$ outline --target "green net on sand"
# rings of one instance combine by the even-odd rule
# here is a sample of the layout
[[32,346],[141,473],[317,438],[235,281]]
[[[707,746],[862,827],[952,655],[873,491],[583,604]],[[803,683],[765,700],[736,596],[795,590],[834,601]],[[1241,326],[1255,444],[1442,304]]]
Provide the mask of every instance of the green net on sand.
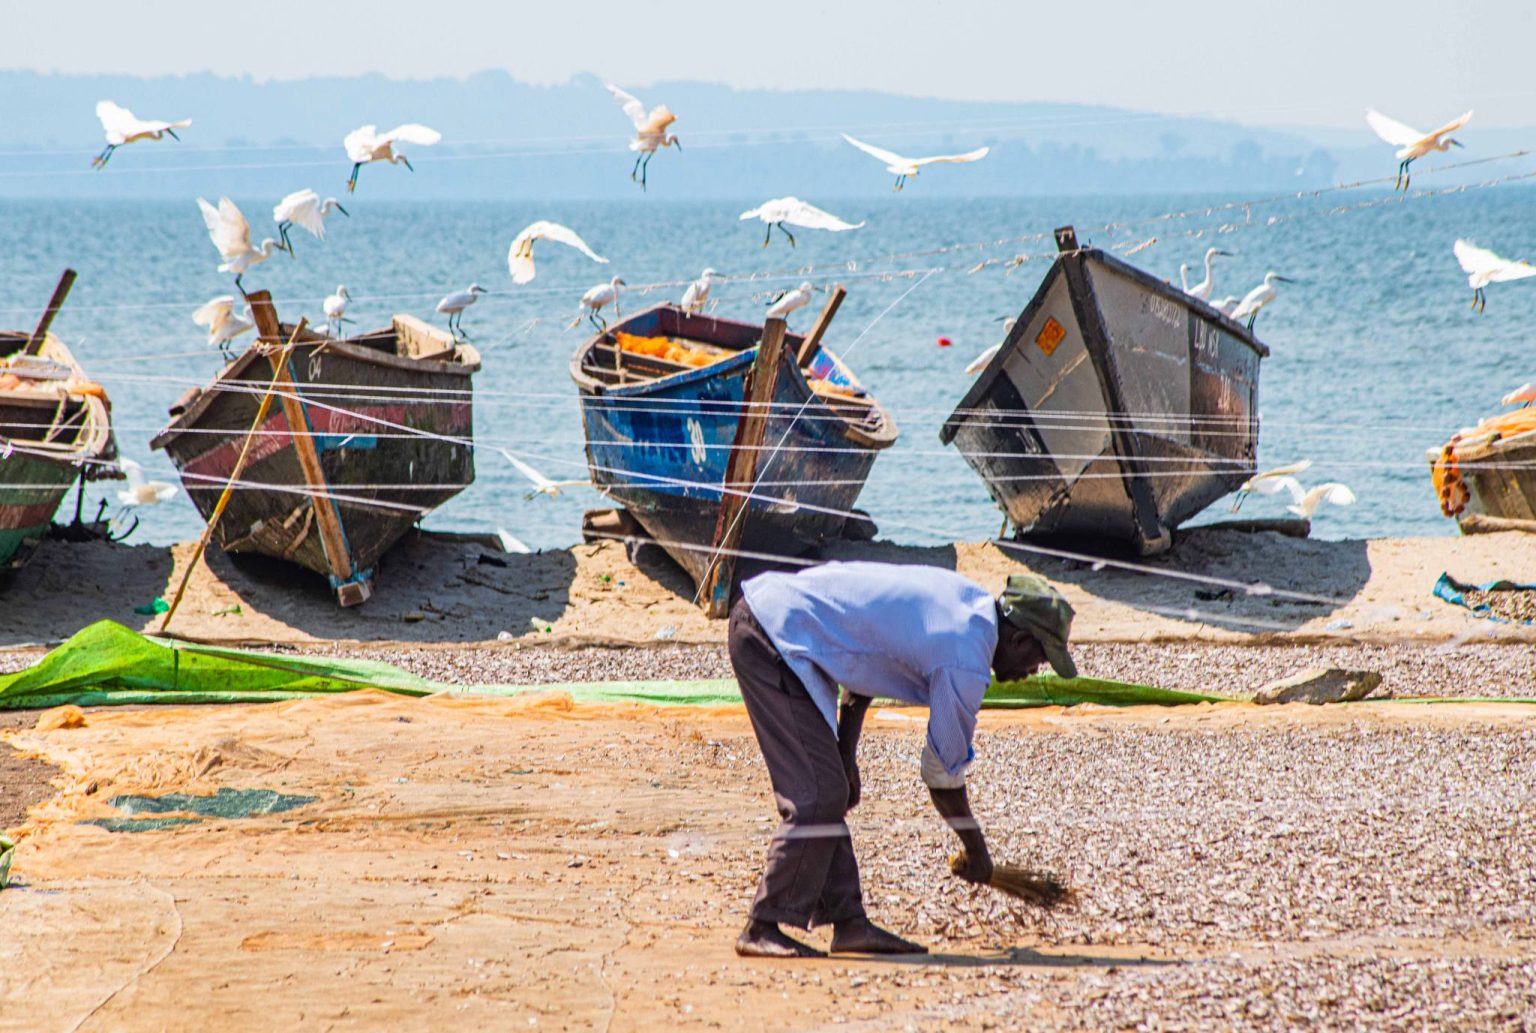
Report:
[[[208,646],[147,637],[112,621],[100,621],[83,629],[28,669],[0,677],[0,709],[42,708],[62,705],[163,704],[270,702],[371,688],[412,696],[446,693],[505,696],[552,691],[565,693],[578,702],[633,703],[661,706],[712,706],[740,704],[735,680],[625,681],[521,685],[461,685],[432,681],[378,661],[261,652]],[[992,686],[984,707],[1016,708],[1093,703],[1112,706],[1173,705],[1222,701],[1222,697],[1093,678],[1061,679],[1050,674]]]

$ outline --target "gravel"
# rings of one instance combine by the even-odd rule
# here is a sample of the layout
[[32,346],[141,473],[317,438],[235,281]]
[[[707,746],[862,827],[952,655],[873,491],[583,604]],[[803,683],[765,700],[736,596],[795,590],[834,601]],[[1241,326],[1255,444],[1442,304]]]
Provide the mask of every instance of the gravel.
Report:
[[1474,609],[1480,606],[1487,606],[1487,613],[1506,621],[1536,622],[1536,589],[1507,589],[1484,591],[1473,589],[1464,592],[1463,596],[1468,606]]

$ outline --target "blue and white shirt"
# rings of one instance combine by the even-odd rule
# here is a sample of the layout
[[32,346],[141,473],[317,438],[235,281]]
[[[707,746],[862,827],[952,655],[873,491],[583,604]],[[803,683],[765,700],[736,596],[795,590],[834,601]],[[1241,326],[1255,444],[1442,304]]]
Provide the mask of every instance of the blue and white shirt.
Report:
[[923,782],[936,788],[958,788],[974,755],[972,744],[977,712],[991,680],[991,665],[998,638],[995,596],[954,571],[935,567],[840,561],[793,573],[764,573],[744,583],[743,592],[759,623],[835,731],[838,686],[858,695],[886,697],[928,707],[929,718],[922,768]]

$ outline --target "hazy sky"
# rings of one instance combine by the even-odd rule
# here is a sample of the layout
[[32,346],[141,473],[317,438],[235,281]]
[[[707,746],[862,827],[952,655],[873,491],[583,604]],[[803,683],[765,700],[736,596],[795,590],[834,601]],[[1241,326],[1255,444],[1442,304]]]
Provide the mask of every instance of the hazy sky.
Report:
[[378,71],[394,77],[460,76],[486,68],[504,69],[526,82],[555,83],[586,70],[638,87],[659,79],[700,79],[744,87],[842,87],[975,100],[1051,100],[1099,103],[1181,114],[1211,114],[1253,123],[1358,126],[1362,109],[1370,104],[1426,129],[1473,106],[1482,126],[1536,124],[1536,81],[1528,71],[1536,30],[1536,4],[1529,0],[1178,0],[1169,4],[1138,0],[978,0],[782,0],[747,4],[721,0],[568,0],[457,2],[446,0],[266,0],[256,5],[218,5],[199,0],[37,2],[2,0],[0,66],[47,71],[152,75],[205,71],[270,79]]

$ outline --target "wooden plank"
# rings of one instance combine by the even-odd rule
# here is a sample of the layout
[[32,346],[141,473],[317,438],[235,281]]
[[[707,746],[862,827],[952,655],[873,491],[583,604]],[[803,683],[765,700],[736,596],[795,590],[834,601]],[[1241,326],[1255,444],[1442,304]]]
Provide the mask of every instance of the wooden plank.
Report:
[[771,318],[766,321],[758,352],[745,380],[743,410],[725,472],[723,493],[712,544],[711,562],[700,582],[699,595],[708,617],[718,619],[728,616],[735,569],[735,558],[749,514],[750,499],[745,496],[755,487],[759,459],[783,357],[787,325],[783,319]]
[[1495,533],[1505,531],[1518,531],[1536,534],[1536,520],[1500,517],[1481,514],[1466,514],[1459,519],[1459,525],[1463,534]]
[[846,294],[846,289],[840,284],[835,284],[828,299],[811,330],[803,339],[797,355],[797,364],[803,368],[807,366],[820,348],[822,339]]
[[76,271],[66,268],[61,276],[46,309],[23,349],[24,354],[34,356],[38,354],[46,338],[48,330],[54,318],[64,302],[76,278]]
[[[350,554],[335,505],[329,498],[329,490],[304,408],[287,366],[288,354],[283,348],[280,327],[268,292],[262,291],[250,295],[248,299],[260,340],[276,350],[269,350],[267,356],[273,370],[275,387],[290,430],[293,448],[311,493],[311,504],[331,575],[338,583],[350,581],[353,574]],[[337,589],[345,606],[349,598],[361,595],[355,602],[362,602],[371,592],[367,589],[344,593],[340,584]]]

